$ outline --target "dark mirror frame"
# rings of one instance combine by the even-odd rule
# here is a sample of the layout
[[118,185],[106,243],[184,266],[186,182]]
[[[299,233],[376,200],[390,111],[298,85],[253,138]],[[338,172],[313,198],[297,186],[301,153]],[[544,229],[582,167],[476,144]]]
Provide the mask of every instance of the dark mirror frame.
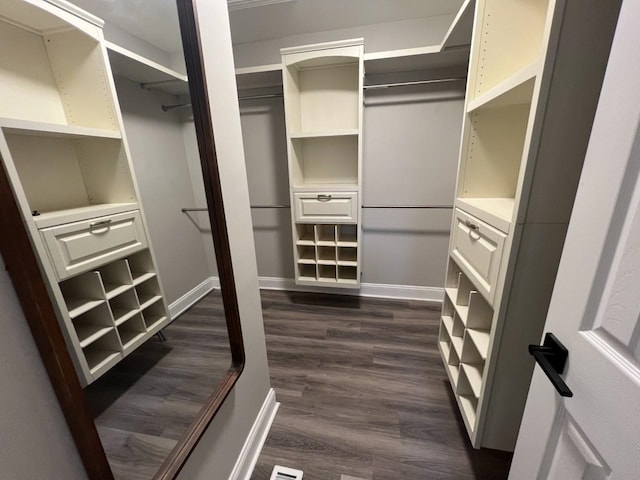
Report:
[[[6,234],[0,236],[0,250],[29,326],[88,476],[91,480],[110,480],[114,478],[80,385],[41,272],[5,169],[0,167],[0,230]],[[192,0],[176,0],[180,24],[195,126],[201,161],[205,189],[232,357],[231,366],[183,437],[166,459],[153,480],[175,479],[243,371],[245,359],[237,297],[216,152],[198,28],[196,8]]]

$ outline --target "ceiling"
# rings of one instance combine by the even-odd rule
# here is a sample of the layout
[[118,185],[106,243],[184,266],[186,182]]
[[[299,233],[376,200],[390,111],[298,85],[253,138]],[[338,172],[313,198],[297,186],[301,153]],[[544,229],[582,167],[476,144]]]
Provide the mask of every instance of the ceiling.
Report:
[[[464,0],[293,0],[262,5],[252,0],[245,5],[259,5],[248,8],[234,9],[230,14],[233,43],[242,43],[259,41],[304,33],[312,33],[343,28],[456,13]],[[179,51],[181,47],[175,0],[70,0],[76,5],[167,52]]]

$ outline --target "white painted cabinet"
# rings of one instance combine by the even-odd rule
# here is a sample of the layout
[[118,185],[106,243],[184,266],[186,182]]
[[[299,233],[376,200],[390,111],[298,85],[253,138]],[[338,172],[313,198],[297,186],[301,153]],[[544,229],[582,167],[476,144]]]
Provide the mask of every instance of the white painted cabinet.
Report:
[[293,234],[296,284],[358,288],[360,283],[361,227],[362,127],[363,41],[358,39],[282,49],[283,80]]
[[527,354],[527,344],[539,342],[547,310],[604,71],[615,18],[615,5],[583,5],[571,0],[478,0],[475,16],[455,201],[439,341],[439,348],[472,445],[513,451],[533,368],[533,359]]
[[130,160],[101,27],[103,22],[71,5],[37,0],[6,0],[0,8],[0,42],[6,46],[0,56],[0,155],[11,182],[51,294],[67,343],[82,385],[91,383],[166,324],[169,319],[144,216]]

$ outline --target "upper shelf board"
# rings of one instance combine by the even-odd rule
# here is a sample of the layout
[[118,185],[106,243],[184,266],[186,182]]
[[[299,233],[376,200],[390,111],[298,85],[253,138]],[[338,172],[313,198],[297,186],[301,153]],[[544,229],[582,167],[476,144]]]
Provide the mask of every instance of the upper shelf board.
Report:
[[127,49],[109,42],[105,42],[107,47],[110,61],[112,69],[115,74],[141,84],[160,82],[164,83],[158,84],[152,88],[174,95],[186,95],[189,93],[187,76],[173,70]]
[[467,66],[469,57],[469,47],[457,47],[442,51],[439,46],[430,46],[426,47],[372,53],[364,55],[364,64],[366,74],[380,74],[415,71]]
[[274,87],[282,87],[282,64],[271,64],[252,67],[237,68],[235,71],[238,90],[239,89],[263,88]]

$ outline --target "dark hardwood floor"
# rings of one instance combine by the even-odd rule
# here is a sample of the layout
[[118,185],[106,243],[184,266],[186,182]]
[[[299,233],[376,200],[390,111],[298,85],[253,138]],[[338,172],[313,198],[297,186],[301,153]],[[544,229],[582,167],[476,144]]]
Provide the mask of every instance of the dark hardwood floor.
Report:
[[85,393],[116,480],[150,480],[166,457],[183,435],[232,363],[220,291],[216,290],[208,295],[163,330],[168,341],[162,342],[156,337],[152,338],[86,389]]
[[305,480],[344,480],[503,479],[507,477],[512,454],[490,450],[474,450],[470,445],[437,350],[439,308],[431,308],[422,302],[369,299],[345,296],[262,291],[263,307],[271,381],[281,405],[251,480],[267,480],[275,463],[303,470]]

